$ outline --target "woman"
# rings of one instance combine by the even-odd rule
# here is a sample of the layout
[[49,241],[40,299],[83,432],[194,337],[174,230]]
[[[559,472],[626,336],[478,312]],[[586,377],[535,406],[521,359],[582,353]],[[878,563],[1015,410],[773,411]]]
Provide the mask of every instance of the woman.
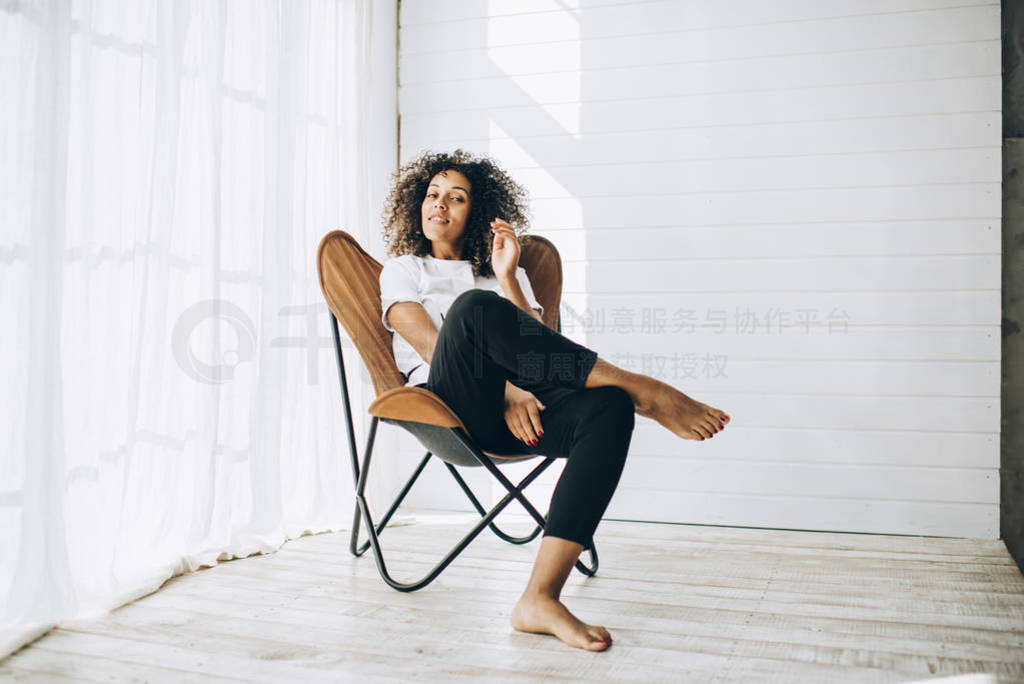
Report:
[[541,323],[540,306],[518,261],[521,247],[517,233],[526,225],[526,192],[490,160],[457,150],[451,154],[426,154],[399,169],[384,212],[384,237],[390,257],[380,275],[384,325],[394,333],[395,358],[409,385],[425,387],[439,396],[454,410],[483,449],[495,453],[538,453],[568,460],[553,494],[542,541],[529,583],[510,615],[513,628],[521,631],[552,634],[570,646],[596,651],[609,647],[612,638],[605,628],[581,622],[560,601],[560,592],[580,553],[591,544],[593,534],[615,490],[625,462],[636,413],[654,419],[684,439],[703,440],[712,437],[730,421],[725,413],[692,399],[657,379],[619,369]]

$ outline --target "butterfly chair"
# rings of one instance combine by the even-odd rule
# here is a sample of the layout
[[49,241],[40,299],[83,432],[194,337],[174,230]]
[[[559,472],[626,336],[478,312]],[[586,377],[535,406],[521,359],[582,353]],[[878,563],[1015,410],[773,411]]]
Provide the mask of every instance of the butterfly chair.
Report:
[[[393,355],[392,334],[383,326],[379,278],[383,266],[365,251],[351,235],[339,230],[325,235],[317,251],[317,266],[320,285],[328,305],[347,427],[356,499],[350,542],[350,553],[358,557],[372,547],[379,573],[388,585],[400,591],[415,591],[431,583],[487,526],[502,540],[515,544],[527,544],[540,534],[547,520],[524,496],[523,490],[556,460],[535,454],[497,454],[483,451],[457,415],[438,396],[423,388],[405,386],[406,378],[399,372]],[[482,518],[424,578],[408,583],[398,582],[387,570],[380,540],[382,532],[433,455],[441,460]],[[365,496],[365,492],[378,421],[403,427],[428,450],[381,520],[375,524]],[[562,280],[560,256],[550,240],[530,235],[522,246],[519,263],[527,273],[532,288],[543,309],[543,320],[547,326],[560,330],[558,319]],[[377,396],[368,409],[371,417],[365,450],[360,464],[355,440],[350,400],[338,325],[339,319],[369,372]],[[486,511],[458,471],[458,467],[482,467],[488,470],[508,492],[490,511]],[[516,499],[536,522],[535,530],[520,538],[503,532],[493,519]],[[535,458],[544,459],[516,486],[497,468],[497,464],[523,461]],[[590,567],[578,560],[575,567],[585,575],[592,576],[597,572],[598,558],[593,543],[589,547]],[[366,523],[368,538],[361,546],[358,541],[361,521]]]

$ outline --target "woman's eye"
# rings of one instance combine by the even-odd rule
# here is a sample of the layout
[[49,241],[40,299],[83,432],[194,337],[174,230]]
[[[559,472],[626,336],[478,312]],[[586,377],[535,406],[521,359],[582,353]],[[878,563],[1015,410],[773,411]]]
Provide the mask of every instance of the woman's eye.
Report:
[[465,201],[460,197],[456,196],[452,196],[451,200],[459,202]]

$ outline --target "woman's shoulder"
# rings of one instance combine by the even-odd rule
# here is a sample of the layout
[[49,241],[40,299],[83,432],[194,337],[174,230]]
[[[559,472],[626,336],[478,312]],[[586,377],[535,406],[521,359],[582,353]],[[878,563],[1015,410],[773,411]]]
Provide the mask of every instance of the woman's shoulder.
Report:
[[400,289],[407,289],[418,288],[423,278],[423,269],[419,258],[411,254],[405,254],[386,259],[382,265],[379,276],[379,280],[382,292],[391,292]]
[[422,269],[423,263],[423,257],[417,256],[413,254],[404,254],[388,258],[383,263],[383,268],[393,268],[397,267],[409,271],[418,271]]

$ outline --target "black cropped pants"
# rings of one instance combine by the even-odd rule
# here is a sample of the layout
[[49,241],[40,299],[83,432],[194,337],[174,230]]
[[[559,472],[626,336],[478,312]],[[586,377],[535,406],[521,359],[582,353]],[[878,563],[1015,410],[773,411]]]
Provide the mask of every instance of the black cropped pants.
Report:
[[[624,389],[612,386],[585,388],[585,380],[597,358],[597,353],[574,342],[536,320],[507,299],[492,291],[473,289],[461,294],[446,313],[434,351],[425,388],[441,397],[460,418],[482,449],[495,453],[533,453],[568,459],[551,499],[544,534],[574,541],[587,548],[619,481],[624,466],[634,426],[634,404]],[[539,412],[543,435],[538,435],[538,444],[531,446],[521,442],[509,429],[504,418],[504,397],[506,381],[533,393],[547,407]]]

